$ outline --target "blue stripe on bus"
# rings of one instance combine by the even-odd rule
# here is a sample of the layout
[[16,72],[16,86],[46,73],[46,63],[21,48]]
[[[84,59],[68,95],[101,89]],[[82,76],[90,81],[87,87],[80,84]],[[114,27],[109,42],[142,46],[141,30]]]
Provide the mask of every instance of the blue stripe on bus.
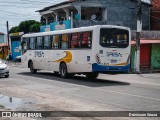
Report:
[[125,66],[107,66],[99,65],[96,63],[94,64],[92,64],[92,68],[93,72],[128,72],[130,68],[130,64],[129,64]]

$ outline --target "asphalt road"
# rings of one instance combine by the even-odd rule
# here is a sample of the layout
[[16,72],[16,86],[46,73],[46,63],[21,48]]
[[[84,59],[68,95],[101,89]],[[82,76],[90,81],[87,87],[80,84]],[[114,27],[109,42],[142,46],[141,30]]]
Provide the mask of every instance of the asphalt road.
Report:
[[64,79],[59,77],[48,71],[40,71],[36,74],[31,74],[27,68],[22,68],[18,65],[10,65],[10,78],[0,78],[0,92],[5,95],[14,97],[18,98],[22,98],[23,104],[14,108],[16,110],[52,110],[57,109],[55,110],[86,111],[160,111],[160,73],[148,74],[127,74],[111,75],[101,74],[97,80],[89,80],[82,76],[76,76],[71,79]]

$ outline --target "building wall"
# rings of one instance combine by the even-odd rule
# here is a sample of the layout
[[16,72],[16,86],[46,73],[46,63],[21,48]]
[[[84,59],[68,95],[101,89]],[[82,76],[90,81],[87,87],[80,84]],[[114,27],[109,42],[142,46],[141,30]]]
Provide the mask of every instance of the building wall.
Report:
[[[160,44],[149,44],[147,45],[151,45],[151,55],[148,55],[149,58],[150,56],[150,65],[151,63],[150,68],[153,69],[160,69],[160,53],[159,55],[160,51]],[[131,71],[134,71],[134,65],[135,51],[135,45],[132,45],[131,48]],[[141,50],[140,54],[143,54],[142,50]],[[142,46],[146,45],[144,44],[142,44],[141,47],[142,49]],[[144,58],[139,58],[142,59],[146,59]]]
[[160,51],[160,44],[154,44],[152,45],[151,58],[151,68],[156,69],[160,69],[160,53],[159,55]]
[[4,35],[0,35],[0,43],[4,43]]
[[[133,30],[136,30],[137,25],[136,21],[137,23],[136,11],[137,13],[137,2],[135,2],[131,0],[85,0],[87,1],[82,1],[73,3],[75,6],[82,5],[82,7],[88,6],[89,7],[98,6],[96,7],[100,6],[107,9],[107,24],[116,25],[120,25],[124,26],[129,27]],[[144,30],[149,30],[150,28],[150,16],[149,18],[150,13],[150,9],[149,5],[143,4],[143,10],[145,14],[142,15],[143,29]]]
[[151,10],[151,30],[160,30],[160,0],[152,0],[152,6],[153,6]]

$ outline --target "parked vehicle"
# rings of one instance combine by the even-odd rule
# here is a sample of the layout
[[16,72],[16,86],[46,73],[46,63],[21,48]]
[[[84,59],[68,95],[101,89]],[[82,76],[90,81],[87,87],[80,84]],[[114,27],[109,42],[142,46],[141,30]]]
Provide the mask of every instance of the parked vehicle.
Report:
[[6,78],[10,77],[9,76],[9,70],[8,66],[4,63],[3,64],[2,60],[0,60],[0,76],[4,76]]
[[16,59],[17,62],[21,62],[21,56],[17,56]]

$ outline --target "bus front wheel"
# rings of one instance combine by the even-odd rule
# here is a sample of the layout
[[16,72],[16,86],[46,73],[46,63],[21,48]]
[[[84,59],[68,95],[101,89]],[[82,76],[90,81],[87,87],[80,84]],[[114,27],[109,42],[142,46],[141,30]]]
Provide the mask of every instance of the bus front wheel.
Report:
[[87,73],[86,75],[87,79],[96,79],[98,77],[99,73]]
[[32,73],[36,73],[38,71],[35,69],[34,68],[32,60],[29,65],[30,69],[31,74]]
[[68,72],[67,67],[65,63],[61,63],[60,68],[60,76],[63,78],[67,78],[68,76]]

